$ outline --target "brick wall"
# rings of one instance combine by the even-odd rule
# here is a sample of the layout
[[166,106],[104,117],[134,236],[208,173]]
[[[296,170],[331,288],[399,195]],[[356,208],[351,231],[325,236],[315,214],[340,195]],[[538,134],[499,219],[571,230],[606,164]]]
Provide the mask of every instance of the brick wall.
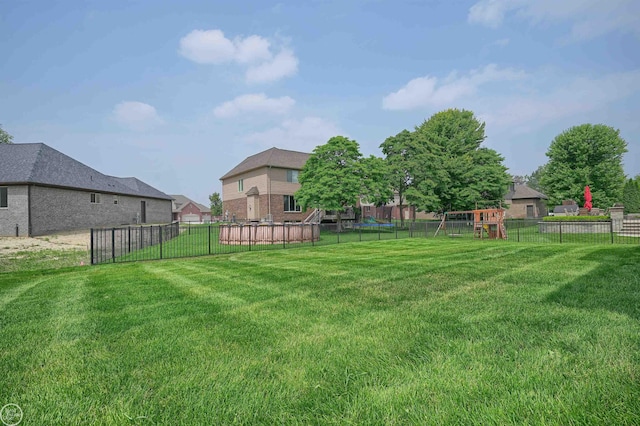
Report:
[[0,236],[16,236],[16,226],[18,226],[18,235],[22,237],[28,236],[28,185],[17,185],[15,186],[6,186],[8,198],[7,200],[8,208],[0,208]]
[[[171,209],[171,201],[131,196],[106,194],[100,192],[100,203],[90,203],[90,197],[91,191],[83,191],[68,189],[33,186],[31,192],[31,211],[32,235],[43,235],[55,232],[96,227],[104,227],[128,224],[135,224],[141,209],[141,201],[146,201],[146,223],[170,223],[172,218]],[[113,202],[117,197],[117,205]]]
[[534,218],[542,217],[547,215],[547,208],[541,200],[531,199],[518,199],[516,200],[509,200],[508,203],[510,203],[509,207],[510,208],[506,209],[505,216],[507,218],[527,218],[527,206],[529,205],[533,206]]
[[[303,212],[284,212],[284,200],[283,195],[271,194],[271,212],[274,222],[285,222],[302,221],[310,214],[313,209],[309,209]],[[234,213],[237,222],[241,222],[246,220],[247,216],[247,199],[246,198],[223,201],[223,218],[226,211],[229,211],[228,220],[232,220]],[[261,219],[266,218],[269,211],[269,195],[260,195],[258,199]]]

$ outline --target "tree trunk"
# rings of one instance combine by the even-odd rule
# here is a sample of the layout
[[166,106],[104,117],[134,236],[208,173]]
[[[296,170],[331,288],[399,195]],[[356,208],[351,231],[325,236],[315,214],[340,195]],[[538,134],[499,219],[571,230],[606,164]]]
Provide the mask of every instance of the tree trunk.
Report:
[[337,232],[341,232],[342,229],[341,224],[341,214],[340,210],[338,210],[336,211],[337,227]]

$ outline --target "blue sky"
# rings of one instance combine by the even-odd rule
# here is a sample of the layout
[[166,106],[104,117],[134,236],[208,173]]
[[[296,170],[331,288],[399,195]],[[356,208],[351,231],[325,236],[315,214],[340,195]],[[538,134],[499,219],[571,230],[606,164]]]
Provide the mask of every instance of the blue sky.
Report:
[[117,176],[135,176],[169,194],[183,194],[205,204],[210,193],[221,192],[220,177],[247,156],[273,146],[308,152],[338,133],[357,140],[363,153],[382,156],[378,146],[388,137],[421,124],[434,113],[452,107],[472,110],[486,125],[486,146],[500,151],[511,174],[528,174],[546,162],[545,152],[553,138],[567,128],[584,123],[602,123],[618,129],[630,148],[624,159],[625,172],[632,177],[640,173],[640,2],[633,0],[534,0],[258,1],[23,1],[0,2],[0,124],[19,142],[43,142],[104,173]]

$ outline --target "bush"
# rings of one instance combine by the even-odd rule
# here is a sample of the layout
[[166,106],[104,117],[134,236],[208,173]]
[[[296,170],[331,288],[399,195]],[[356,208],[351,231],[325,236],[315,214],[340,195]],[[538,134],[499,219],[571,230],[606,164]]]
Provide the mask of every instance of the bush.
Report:
[[580,222],[603,221],[608,221],[611,219],[607,216],[547,216],[543,218],[543,221],[550,222],[560,222],[558,221],[567,222]]

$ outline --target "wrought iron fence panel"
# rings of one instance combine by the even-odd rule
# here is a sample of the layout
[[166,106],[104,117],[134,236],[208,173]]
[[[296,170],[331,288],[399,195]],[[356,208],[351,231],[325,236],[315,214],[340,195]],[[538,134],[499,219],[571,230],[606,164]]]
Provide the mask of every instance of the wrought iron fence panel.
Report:
[[335,223],[233,224],[184,224],[174,223],[163,225],[133,226],[91,229],[91,263],[95,264],[189,257],[312,246],[409,238],[446,239],[456,239],[461,240],[503,238],[509,241],[527,243],[640,244],[640,219],[589,222],[565,221],[544,221],[537,219],[506,219],[503,224],[504,228],[496,232],[496,223],[465,221],[421,221],[382,223],[356,223],[345,221],[339,225]]

